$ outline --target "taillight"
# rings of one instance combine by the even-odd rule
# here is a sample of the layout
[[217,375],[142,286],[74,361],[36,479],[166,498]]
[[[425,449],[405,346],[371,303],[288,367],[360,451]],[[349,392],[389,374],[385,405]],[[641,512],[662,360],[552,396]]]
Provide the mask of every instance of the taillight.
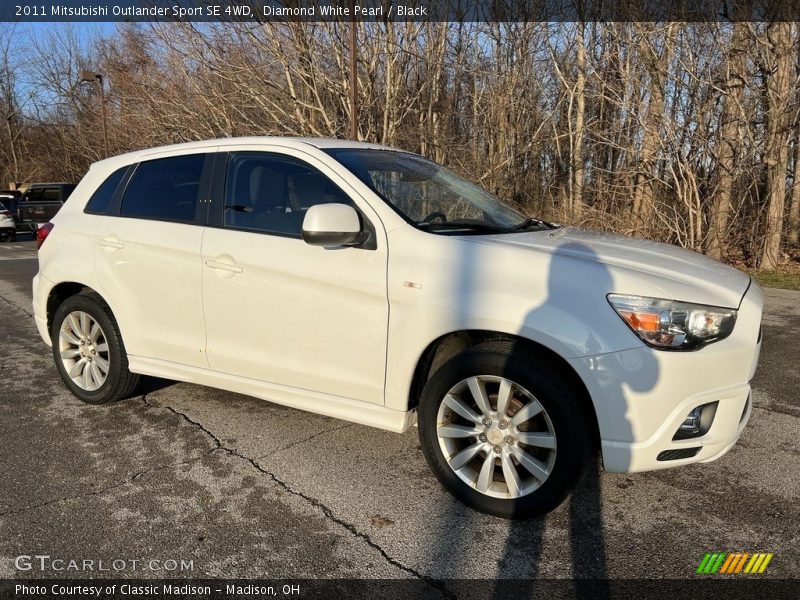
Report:
[[11,217],[11,212],[7,210],[0,210],[0,216],[7,217]]
[[37,250],[41,248],[46,239],[54,227],[54,224],[50,222],[46,222],[37,229],[36,236]]

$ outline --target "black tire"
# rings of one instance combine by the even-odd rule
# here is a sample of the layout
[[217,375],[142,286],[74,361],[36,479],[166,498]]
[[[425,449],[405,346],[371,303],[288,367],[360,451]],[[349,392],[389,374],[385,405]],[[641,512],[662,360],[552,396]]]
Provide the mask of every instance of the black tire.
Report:
[[[557,507],[569,494],[581,480],[592,458],[593,438],[585,395],[563,368],[547,357],[531,351],[513,342],[499,341],[480,344],[450,359],[430,379],[424,389],[419,404],[418,423],[421,446],[427,462],[442,485],[454,496],[465,504],[482,512],[505,518],[528,518],[547,513]],[[451,388],[465,379],[477,375],[497,376],[509,379],[529,391],[542,406],[552,422],[557,444],[555,459],[549,475],[538,489],[517,498],[499,498],[486,495],[464,482],[449,465],[443,454],[437,435],[437,421],[440,405]]]
[[[129,371],[127,355],[119,328],[110,309],[97,294],[89,290],[85,290],[68,298],[56,309],[51,328],[51,336],[54,360],[61,378],[73,394],[81,400],[89,404],[98,405],[126,398],[132,394],[139,382],[139,376]],[[106,379],[100,387],[92,391],[84,390],[73,382],[62,363],[59,346],[59,331],[66,317],[73,311],[82,311],[88,313],[101,327],[109,347],[109,369]]]

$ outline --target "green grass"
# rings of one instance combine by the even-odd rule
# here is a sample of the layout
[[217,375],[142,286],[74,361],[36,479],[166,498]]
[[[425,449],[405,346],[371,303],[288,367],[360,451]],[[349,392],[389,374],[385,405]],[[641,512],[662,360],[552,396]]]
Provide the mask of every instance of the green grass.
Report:
[[791,271],[775,270],[771,271],[747,271],[761,286],[791,290],[800,290],[800,271],[795,270]]

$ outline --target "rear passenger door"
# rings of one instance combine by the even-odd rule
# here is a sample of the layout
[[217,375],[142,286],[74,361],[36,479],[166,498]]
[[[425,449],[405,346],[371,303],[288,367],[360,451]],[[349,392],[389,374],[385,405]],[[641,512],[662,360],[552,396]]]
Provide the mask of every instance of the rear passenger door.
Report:
[[111,303],[125,335],[126,350],[130,355],[173,362],[196,367],[206,367],[205,336],[201,298],[201,277],[200,248],[207,208],[208,180],[215,155],[201,152],[145,160],[125,172],[111,202],[98,222],[94,232],[95,267],[99,284]]

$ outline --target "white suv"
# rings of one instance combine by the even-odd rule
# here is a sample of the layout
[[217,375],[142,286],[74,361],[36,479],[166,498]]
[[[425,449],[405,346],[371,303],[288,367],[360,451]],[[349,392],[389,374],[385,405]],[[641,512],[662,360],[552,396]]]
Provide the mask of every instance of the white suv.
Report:
[[670,246],[529,220],[484,190],[420,156],[376,145],[335,140],[263,137],[197,142],[131,153],[94,164],[58,215],[39,232],[39,271],[33,282],[35,321],[67,386],[80,399],[97,405],[131,395],[140,374],[192,382],[255,396],[288,406],[402,433],[418,421],[422,449],[430,466],[445,487],[470,506],[502,517],[528,516],[554,509],[576,484],[598,448],[607,471],[632,472],[717,459],[735,443],[750,415],[750,385],[760,349],[761,290],[747,275],[708,258]]

